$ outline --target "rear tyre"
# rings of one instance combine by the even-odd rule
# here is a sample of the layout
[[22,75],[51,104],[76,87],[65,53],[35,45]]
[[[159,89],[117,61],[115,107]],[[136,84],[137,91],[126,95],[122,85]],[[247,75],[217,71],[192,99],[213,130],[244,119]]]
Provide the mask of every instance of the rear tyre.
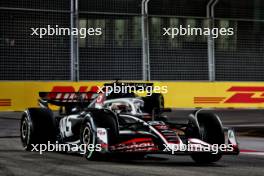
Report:
[[49,143],[54,143],[56,139],[56,125],[51,110],[43,108],[31,108],[27,110],[22,114],[22,116],[20,126],[20,134],[22,145],[26,151],[32,150],[33,146],[31,145],[36,144],[47,144],[49,140],[51,142]]
[[[201,113],[199,114],[198,115],[198,120],[200,131],[200,139],[210,144],[218,144],[218,146],[225,143],[225,138],[224,133],[221,122],[218,117],[214,114],[208,113]],[[191,155],[192,158],[195,162],[200,163],[210,163],[219,161],[221,159],[222,155],[221,153],[214,154],[212,153],[206,153],[203,152],[199,153],[195,153]]]

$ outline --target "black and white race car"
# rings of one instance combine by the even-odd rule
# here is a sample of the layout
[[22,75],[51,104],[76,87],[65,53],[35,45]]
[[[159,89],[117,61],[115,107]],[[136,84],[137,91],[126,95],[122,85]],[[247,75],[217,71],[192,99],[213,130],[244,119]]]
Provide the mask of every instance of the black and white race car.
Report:
[[[22,116],[21,123],[21,138],[23,146],[26,150],[31,150],[35,144],[45,144],[49,143],[72,144],[92,146],[100,146],[100,150],[93,150],[87,147],[84,155],[89,159],[97,159],[101,157],[105,154],[131,154],[139,156],[143,156],[147,154],[170,154],[174,155],[181,154],[190,155],[194,161],[201,163],[208,163],[215,162],[221,159],[222,155],[229,154],[238,155],[239,149],[233,129],[224,128],[218,116],[204,110],[197,110],[186,117],[187,123],[180,123],[169,121],[164,113],[169,113],[169,109],[164,108],[164,99],[162,94],[152,94],[151,96],[139,97],[132,93],[125,94],[117,93],[109,94],[107,97],[105,93],[98,94],[89,92],[80,92],[76,93],[72,96],[58,96],[61,97],[69,97],[66,99],[56,98],[58,94],[68,94],[59,92],[53,92],[51,93],[40,93],[40,108],[30,108],[26,109]],[[57,115],[49,108],[49,103],[61,107]]]

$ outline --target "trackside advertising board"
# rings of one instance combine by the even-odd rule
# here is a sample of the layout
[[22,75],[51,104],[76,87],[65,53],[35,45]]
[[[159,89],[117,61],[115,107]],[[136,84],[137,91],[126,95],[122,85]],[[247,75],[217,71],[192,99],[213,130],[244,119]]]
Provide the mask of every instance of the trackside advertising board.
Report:
[[[155,87],[155,92],[160,91],[164,95],[166,107],[179,108],[231,108],[264,108],[264,83],[258,82],[153,82]],[[99,91],[105,82],[13,82],[8,81],[6,82],[0,82],[0,111],[21,111],[28,107],[38,107],[39,92],[78,92]],[[136,83],[140,83],[138,80]],[[149,91],[153,91],[150,88]]]

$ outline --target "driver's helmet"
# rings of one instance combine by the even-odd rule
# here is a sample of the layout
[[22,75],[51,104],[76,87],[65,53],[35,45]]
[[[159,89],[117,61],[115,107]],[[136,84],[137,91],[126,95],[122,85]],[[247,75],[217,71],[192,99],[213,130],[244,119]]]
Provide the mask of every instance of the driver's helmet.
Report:
[[132,108],[128,103],[124,102],[120,102],[118,103],[112,103],[112,104],[109,108],[113,111],[117,113],[131,113],[132,109]]

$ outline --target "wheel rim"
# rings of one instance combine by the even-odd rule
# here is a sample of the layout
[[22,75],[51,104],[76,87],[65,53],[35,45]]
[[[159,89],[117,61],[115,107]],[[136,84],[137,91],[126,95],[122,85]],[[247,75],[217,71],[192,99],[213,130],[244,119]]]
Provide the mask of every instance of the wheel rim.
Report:
[[89,127],[85,127],[85,128],[83,132],[83,143],[86,144],[90,144],[91,138],[91,131]]
[[90,149],[90,147],[89,149],[90,145],[94,145],[95,143],[95,137],[90,125],[91,124],[87,124],[84,128],[82,134],[82,140],[83,144],[86,144],[86,151],[84,156],[88,159],[92,158],[94,152],[95,151]]
[[24,147],[25,146],[28,144],[28,139],[30,127],[29,124],[28,119],[25,117],[21,125],[21,136]]
[[28,132],[28,125],[26,121],[27,120],[24,120],[22,126],[22,131],[21,129],[22,135],[22,137],[25,139]]

